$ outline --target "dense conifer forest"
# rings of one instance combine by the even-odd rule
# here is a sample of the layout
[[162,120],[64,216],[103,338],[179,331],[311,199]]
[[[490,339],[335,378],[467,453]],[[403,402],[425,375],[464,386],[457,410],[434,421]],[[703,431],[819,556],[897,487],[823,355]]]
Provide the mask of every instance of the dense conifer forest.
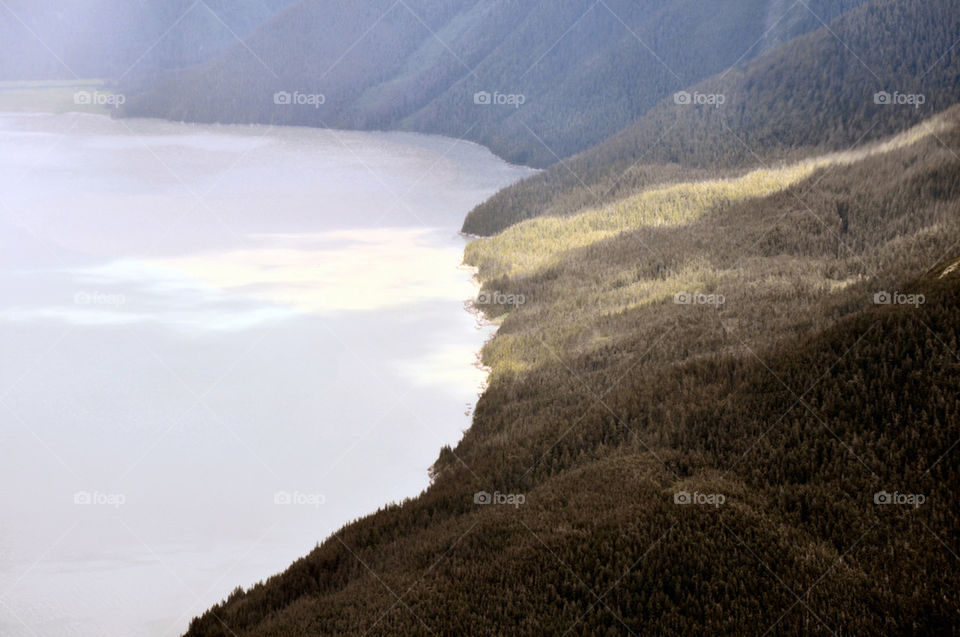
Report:
[[[642,191],[598,210],[554,220],[532,219],[471,245],[466,258],[480,268],[487,314],[503,323],[483,354],[492,378],[463,442],[440,453],[427,492],[344,527],[281,575],[234,595],[192,623],[189,636],[357,634],[956,634],[960,596],[958,461],[960,374],[959,294],[960,106],[885,141],[723,180],[683,182],[663,191]],[[478,492],[497,495],[491,504],[477,504]]]
[[[848,12],[829,26],[785,44],[736,69],[727,70],[685,90],[689,95],[723,95],[723,103],[715,106],[679,103],[671,96],[663,100],[636,123],[589,150],[558,163],[542,173],[506,189],[477,207],[466,220],[464,231],[474,234],[492,234],[526,217],[572,213],[588,205],[610,201],[650,185],[750,167],[827,150],[842,150],[898,132],[960,101],[960,50],[953,45],[960,30],[960,6],[953,0],[934,0],[920,3],[909,0],[881,0]],[[922,95],[922,103],[894,104],[875,99],[878,94]]]

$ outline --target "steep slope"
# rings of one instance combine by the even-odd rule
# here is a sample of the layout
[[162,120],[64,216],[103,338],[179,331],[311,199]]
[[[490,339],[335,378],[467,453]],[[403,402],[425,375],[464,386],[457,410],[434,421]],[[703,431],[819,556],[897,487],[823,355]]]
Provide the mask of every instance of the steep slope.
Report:
[[467,257],[480,268],[488,314],[503,315],[501,329],[483,353],[494,372],[467,434],[455,449],[443,449],[433,470],[434,484],[423,495],[348,525],[282,574],[228,599],[192,623],[189,636],[288,636],[322,634],[744,634],[954,634],[960,605],[960,497],[954,487],[960,478],[960,266],[960,106],[883,144],[730,179],[633,193],[629,198],[564,219],[525,221],[496,237],[471,244]]
[[[692,96],[689,103],[677,103],[671,95],[633,125],[602,144],[498,193],[471,213],[463,228],[468,233],[487,235],[532,216],[568,214],[585,206],[611,201],[642,186],[699,177],[704,169],[755,167],[805,153],[844,149],[900,131],[960,101],[960,47],[955,46],[960,29],[960,3],[956,0],[881,0],[848,12],[833,23],[763,55],[745,66],[716,76],[685,90],[705,102],[718,94],[724,102],[698,105]],[[911,103],[877,103],[875,96],[882,92]]]
[[[628,125],[669,94],[755,56],[775,44],[820,27],[818,16],[830,20],[864,0],[813,0],[812,11],[775,0],[722,0],[717,2],[640,0],[580,0],[558,3],[541,0],[456,0],[440,3],[427,0],[365,0],[361,2],[300,2],[210,65],[188,72],[130,99],[126,113],[195,121],[258,122],[354,128],[402,128],[477,140],[511,161],[541,166],[593,145]],[[275,104],[272,97],[278,92],[323,95],[323,103]]]

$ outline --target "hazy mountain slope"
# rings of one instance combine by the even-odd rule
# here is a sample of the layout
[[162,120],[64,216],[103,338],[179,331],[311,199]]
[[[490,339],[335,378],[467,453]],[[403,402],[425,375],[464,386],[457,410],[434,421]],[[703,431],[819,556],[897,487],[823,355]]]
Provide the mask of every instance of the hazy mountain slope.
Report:
[[139,0],[9,0],[0,5],[0,80],[35,80],[89,78],[115,79],[131,75],[135,77],[196,64],[222,53],[293,0],[167,0],[163,2]]
[[[952,634],[960,601],[959,537],[960,397],[960,266],[960,158],[960,107],[887,143],[722,182],[683,184],[668,192],[651,191],[566,220],[527,220],[496,237],[471,244],[468,259],[480,267],[491,314],[511,310],[483,356],[494,372],[465,438],[454,450],[444,449],[434,468],[435,482],[423,495],[347,526],[281,575],[227,600],[193,623],[189,635],[440,634],[743,634],[745,629],[774,634]],[[524,495],[523,505],[474,504],[478,491]],[[884,493],[925,496],[922,505],[884,504]],[[715,295],[713,304],[675,303],[675,295],[697,293]],[[874,295],[885,292],[915,295],[877,306]],[[715,504],[682,504],[686,495],[711,499]],[[543,259],[536,238],[556,248]],[[582,240],[585,226],[598,233]]]
[[[901,130],[960,100],[960,47],[955,46],[960,29],[960,3],[956,0],[880,0],[847,13],[830,25],[773,50],[740,69],[707,80],[687,92],[724,95],[725,102],[719,106],[676,103],[672,95],[630,127],[602,144],[507,189],[480,205],[468,218],[463,229],[474,234],[492,234],[517,221],[537,215],[567,214],[584,206],[612,200],[645,185],[685,178],[683,168],[700,167],[716,171],[719,167],[754,166],[790,155],[798,150],[842,149]],[[875,104],[876,92],[923,95],[923,105]],[[678,163],[672,171],[651,170],[647,164]]]
[[[184,73],[128,101],[126,113],[211,122],[261,122],[354,128],[399,128],[464,137],[481,142],[510,160],[541,166],[588,147],[628,125],[670,93],[760,54],[767,47],[821,26],[813,13],[797,4],[784,6],[779,0],[663,1],[610,0],[555,3],[544,0],[453,0],[449,2],[366,0],[359,2],[303,2],[291,8],[211,64]],[[817,0],[809,4],[823,19],[831,19],[864,0]],[[323,94],[322,106],[274,104],[274,92]],[[475,104],[476,93],[491,93],[491,104]],[[507,104],[495,104],[498,93]]]

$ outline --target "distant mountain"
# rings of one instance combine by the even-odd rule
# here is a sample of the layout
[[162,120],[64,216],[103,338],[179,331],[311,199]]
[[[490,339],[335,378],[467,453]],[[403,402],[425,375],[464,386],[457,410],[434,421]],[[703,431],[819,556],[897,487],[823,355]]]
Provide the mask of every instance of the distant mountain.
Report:
[[[780,0],[656,0],[578,0],[558,3],[546,0],[408,0],[400,3],[389,0],[298,2],[208,65],[185,71],[139,95],[129,96],[125,114],[208,122],[259,122],[365,129],[403,129],[444,134],[479,141],[509,160],[541,167],[597,143],[630,124],[665,97],[815,28],[859,4],[864,0],[815,0],[793,4]],[[275,104],[275,93],[300,95],[300,102]]]
[[0,81],[19,81],[88,78],[114,79],[140,76],[184,67],[202,62],[222,53],[291,2],[286,0],[7,0],[0,4]]
[[[880,0],[844,14],[833,23],[767,53],[742,67],[704,80],[680,93],[694,103],[677,103],[672,94],[629,127],[595,147],[502,191],[470,213],[463,230],[476,234],[492,234],[520,220],[534,216],[572,213],[588,205],[599,205],[651,184],[694,177],[706,170],[712,173],[771,162],[793,155],[846,148],[896,132],[960,101],[960,0]],[[722,96],[722,104],[695,104],[716,95]]]

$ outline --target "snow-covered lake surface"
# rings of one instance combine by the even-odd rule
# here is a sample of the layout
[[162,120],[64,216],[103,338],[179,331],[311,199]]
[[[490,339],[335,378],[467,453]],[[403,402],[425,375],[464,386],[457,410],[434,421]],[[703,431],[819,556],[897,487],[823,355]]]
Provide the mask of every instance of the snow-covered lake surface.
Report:
[[465,240],[456,233],[470,207],[531,171],[504,163],[480,146],[441,137],[286,128],[202,126],[92,115],[0,114],[0,549],[0,635],[164,637],[182,634],[191,618],[232,591],[282,570],[343,524],[386,503],[415,495],[428,484],[427,471],[442,445],[458,441],[485,375],[472,364],[487,333],[462,306],[476,291],[469,272],[459,267]]

